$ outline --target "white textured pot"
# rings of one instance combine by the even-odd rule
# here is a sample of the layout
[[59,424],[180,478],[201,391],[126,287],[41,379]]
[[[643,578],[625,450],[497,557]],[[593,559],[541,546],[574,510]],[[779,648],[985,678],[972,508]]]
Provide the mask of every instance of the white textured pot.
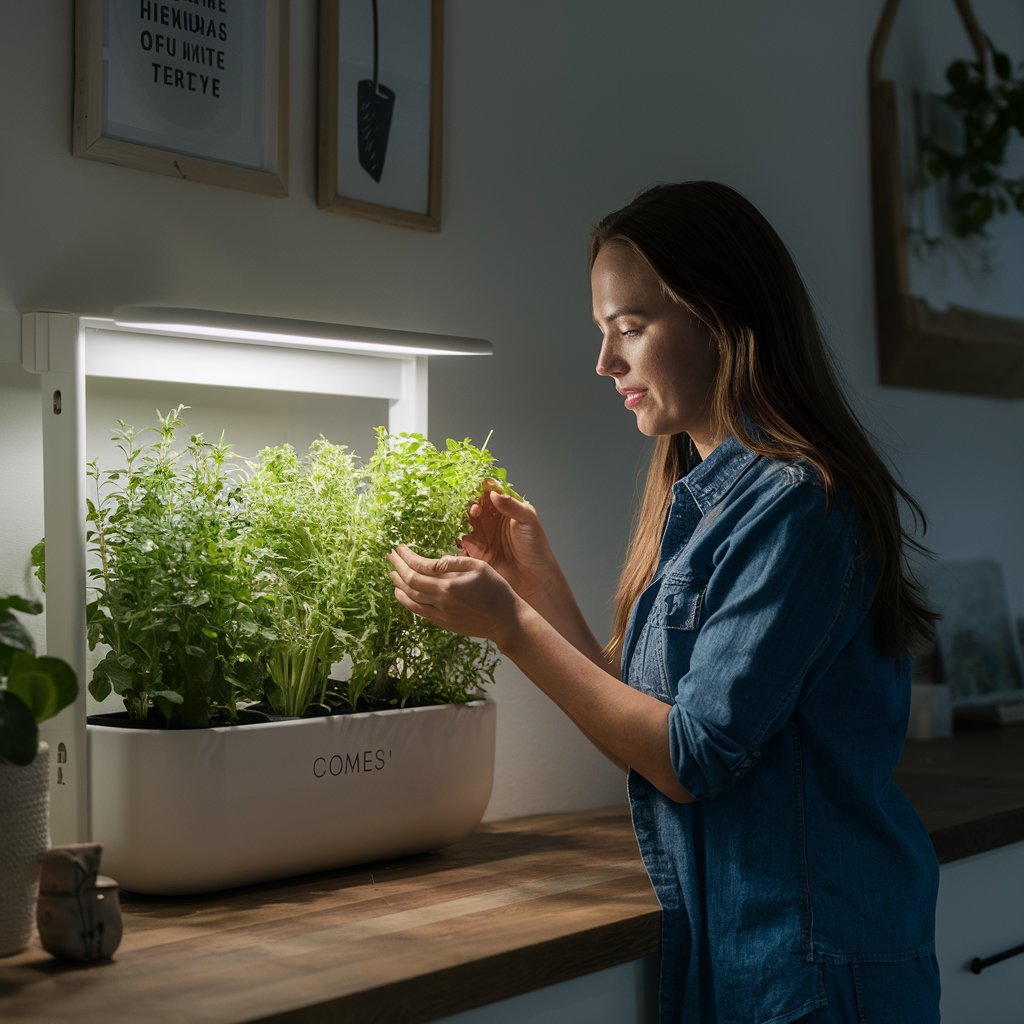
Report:
[[41,861],[49,845],[48,813],[49,797],[49,757],[47,745],[41,744],[39,753],[29,765],[20,767],[0,762],[0,956],[12,955],[26,948],[34,933]]
[[469,703],[196,730],[154,730],[88,725],[91,790],[92,839],[104,845],[104,870],[125,889],[155,895],[191,894],[438,849],[467,837],[479,824],[490,797],[493,781],[496,707],[490,700]]

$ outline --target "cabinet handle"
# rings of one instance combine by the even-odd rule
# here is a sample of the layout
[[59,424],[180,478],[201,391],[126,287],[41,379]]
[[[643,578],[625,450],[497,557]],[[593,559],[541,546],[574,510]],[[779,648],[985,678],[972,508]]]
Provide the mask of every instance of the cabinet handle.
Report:
[[969,968],[972,973],[979,974],[986,968],[990,966],[1020,954],[1024,953],[1024,943],[986,958],[974,958],[970,963]]

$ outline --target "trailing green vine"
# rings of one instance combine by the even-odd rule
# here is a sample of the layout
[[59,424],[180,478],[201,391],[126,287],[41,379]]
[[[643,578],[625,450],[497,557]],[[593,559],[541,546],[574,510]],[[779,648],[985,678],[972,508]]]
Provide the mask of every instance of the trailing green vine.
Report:
[[994,217],[1014,211],[1024,214],[1024,175],[1014,177],[1006,168],[1007,149],[1014,135],[1024,138],[1024,61],[1014,71],[1011,59],[987,39],[994,77],[991,81],[983,64],[976,61],[956,60],[947,67],[946,79],[951,89],[938,99],[956,115],[962,129],[962,148],[955,150],[942,145],[930,136],[922,140],[929,172],[933,178],[948,180],[950,187],[949,205],[954,233],[960,238],[987,237],[987,227]]

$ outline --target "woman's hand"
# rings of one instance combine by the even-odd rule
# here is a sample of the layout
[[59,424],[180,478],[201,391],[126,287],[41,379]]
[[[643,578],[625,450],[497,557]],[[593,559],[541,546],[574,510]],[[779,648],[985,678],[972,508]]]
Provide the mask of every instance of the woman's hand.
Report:
[[505,579],[516,593],[531,604],[536,604],[538,597],[559,569],[534,507],[501,491],[499,482],[490,479],[484,481],[484,490],[479,499],[468,509],[471,531],[459,541],[459,547],[464,554],[488,564]]
[[405,545],[400,545],[388,555],[394,569],[389,575],[395,586],[395,597],[405,608],[449,630],[494,641],[500,649],[516,622],[519,599],[508,582],[484,561],[472,557],[448,555],[431,559],[422,557]]
[[533,506],[503,492],[498,481],[486,480],[481,498],[468,509],[471,531],[458,543],[464,554],[488,564],[511,588],[514,592],[576,648],[601,667],[608,668],[603,651],[584,618],[567,580],[558,564]]

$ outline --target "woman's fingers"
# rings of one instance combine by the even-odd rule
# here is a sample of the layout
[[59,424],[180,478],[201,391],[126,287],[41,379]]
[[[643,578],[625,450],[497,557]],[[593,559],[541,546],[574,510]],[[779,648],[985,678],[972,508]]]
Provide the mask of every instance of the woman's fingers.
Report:
[[[406,558],[414,553],[406,549],[405,557],[394,551],[389,553],[389,559],[394,567],[388,575],[394,586],[394,596],[402,606],[419,615],[436,621],[436,612],[433,604],[439,596],[437,590],[439,581],[434,577],[421,573],[411,566]],[[425,562],[429,560],[419,559]]]
[[519,499],[505,492],[501,483],[492,478],[485,478],[481,484],[481,497],[470,505],[468,512],[471,518],[478,518],[490,509],[505,517],[521,522],[529,522],[533,523],[538,521],[535,508],[528,502]]
[[389,575],[396,588],[396,597],[400,591],[419,607],[427,608],[433,606],[447,593],[453,575],[470,571],[481,563],[475,559],[449,555],[428,559],[418,554],[405,545],[400,545],[387,556],[395,568]]
[[473,636],[495,638],[505,623],[511,620],[510,610],[516,599],[508,584],[482,560],[448,554],[437,558],[425,558],[403,544],[388,553],[393,569],[388,575],[394,585],[395,598],[404,607],[444,627]]
[[508,542],[502,540],[503,532],[512,524],[536,529],[540,528],[539,519],[533,506],[509,495],[491,491],[484,491],[479,499],[468,507],[469,532],[458,542],[460,550],[489,562],[498,554],[502,544]]
[[[423,604],[401,587],[396,585],[394,595],[399,604],[416,614],[422,617],[434,620],[434,615],[432,607]],[[390,575],[393,581],[396,581],[397,573],[391,573]]]
[[426,558],[420,555],[404,544],[400,544],[389,554],[389,558],[400,572],[404,566],[413,572],[428,577],[439,577],[451,573],[470,571],[478,565],[477,560],[465,556],[445,555],[438,558]]
[[485,496],[489,500],[492,507],[501,515],[519,522],[534,524],[538,522],[538,517],[534,506],[528,502],[520,500],[505,492],[487,492]]

